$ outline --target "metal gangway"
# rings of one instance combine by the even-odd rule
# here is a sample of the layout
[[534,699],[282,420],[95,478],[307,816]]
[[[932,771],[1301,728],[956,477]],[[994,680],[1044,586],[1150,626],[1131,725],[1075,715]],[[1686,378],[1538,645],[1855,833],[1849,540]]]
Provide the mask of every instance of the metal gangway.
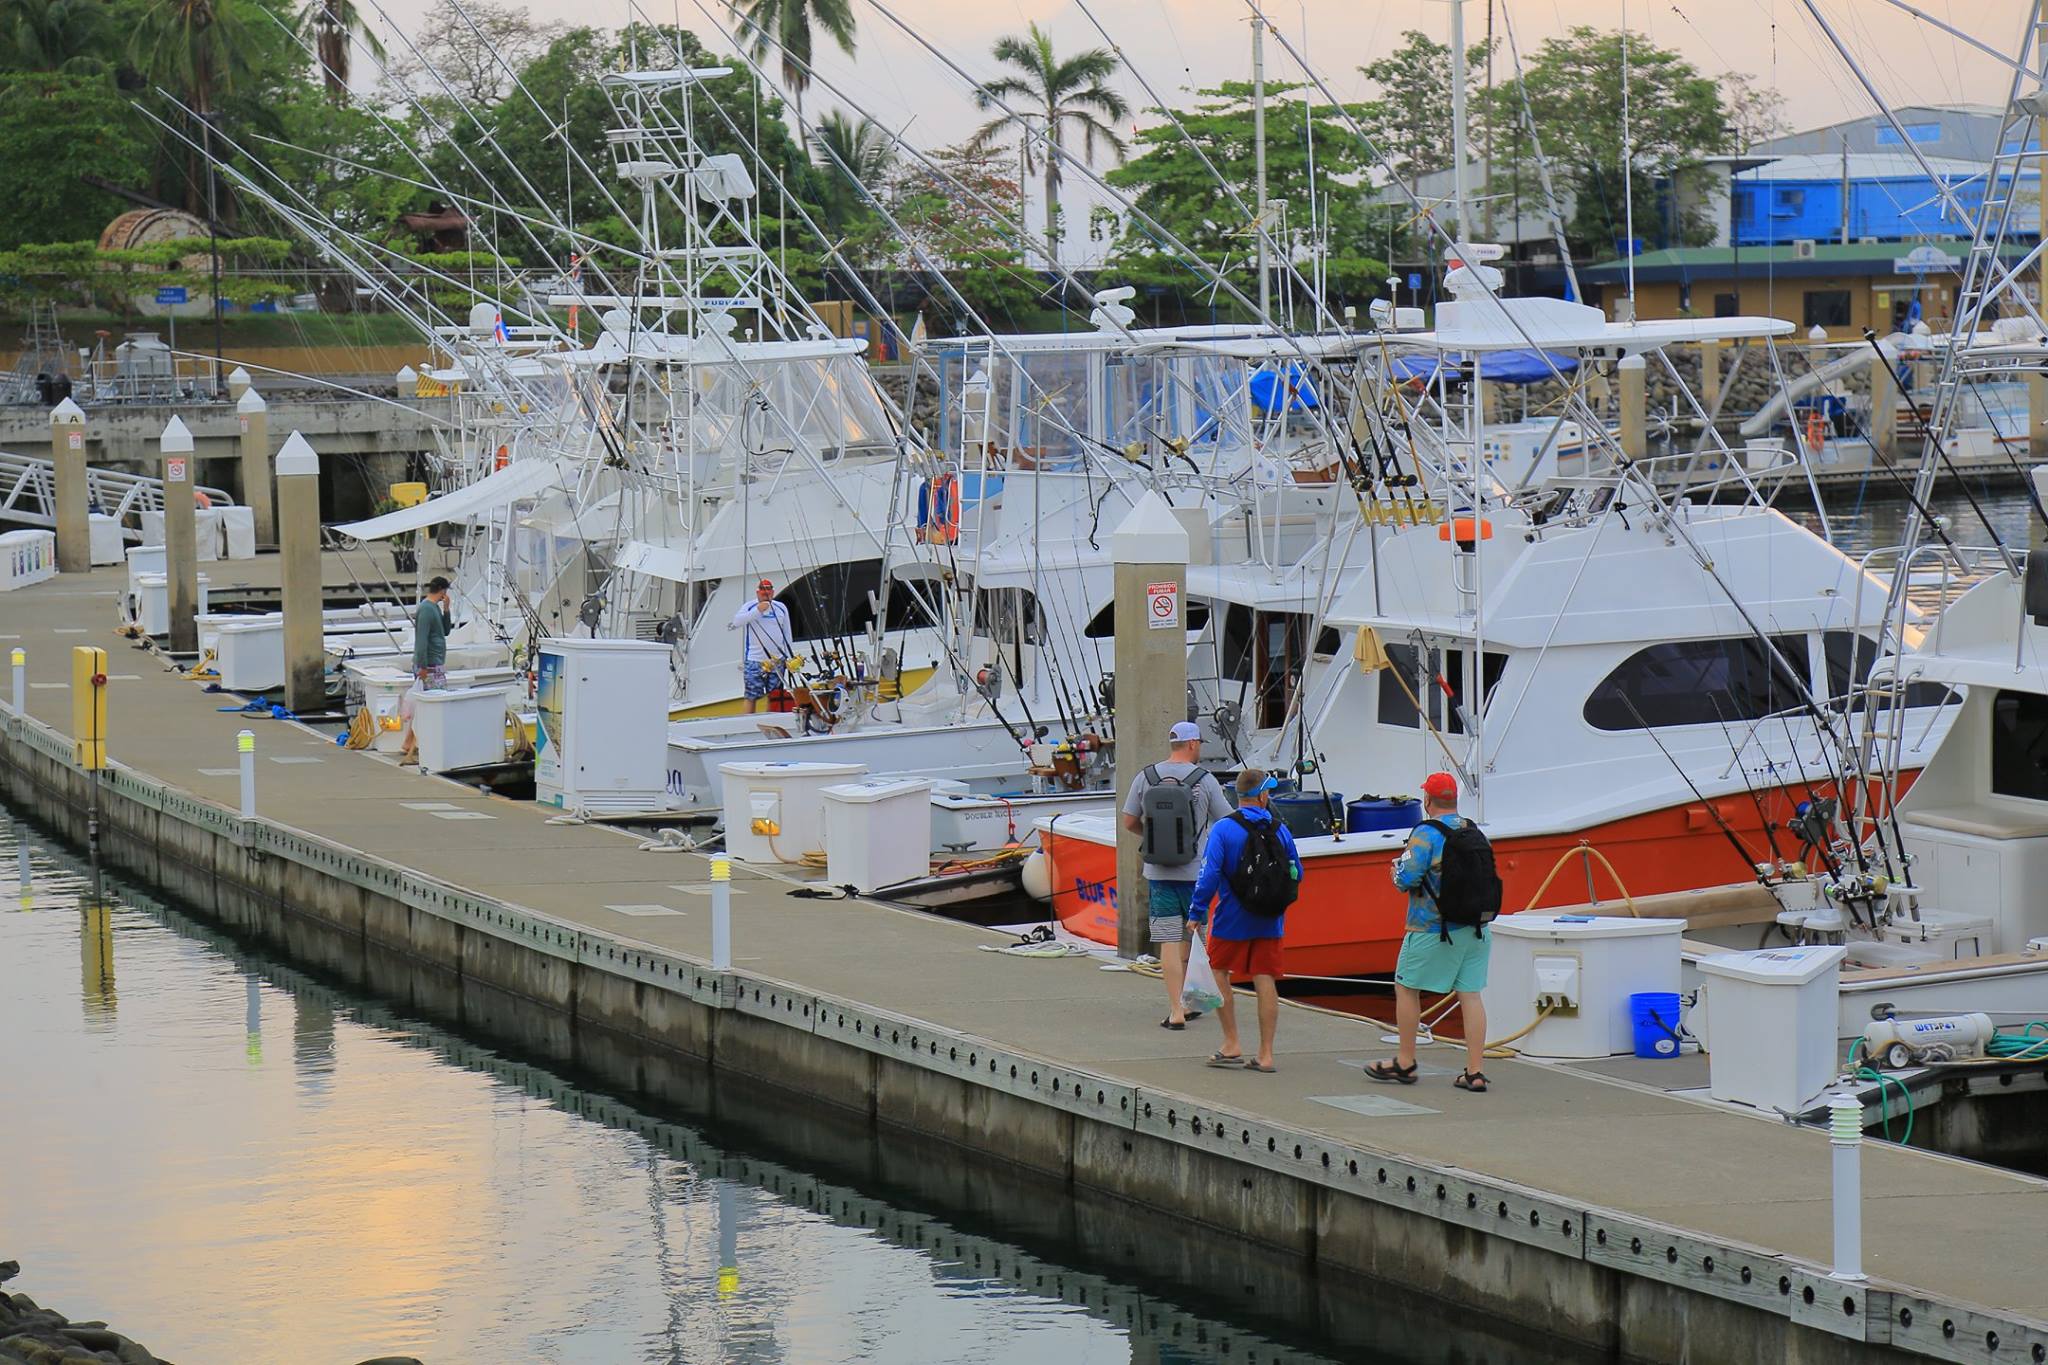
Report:
[[[0,521],[42,528],[56,527],[53,461],[0,451]],[[88,505],[91,510],[112,515],[120,522],[128,539],[141,536],[141,512],[160,512],[163,508],[163,482],[158,478],[89,466],[87,470]],[[216,507],[233,505],[234,500],[225,490],[195,485],[195,491]]]

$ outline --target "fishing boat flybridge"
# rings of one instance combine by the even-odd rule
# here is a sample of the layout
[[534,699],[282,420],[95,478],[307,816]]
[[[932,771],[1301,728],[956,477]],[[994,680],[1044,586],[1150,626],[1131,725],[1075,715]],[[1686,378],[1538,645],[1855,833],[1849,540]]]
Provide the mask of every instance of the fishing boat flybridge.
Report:
[[[1843,790],[1843,709],[1865,681],[1883,626],[1889,586],[1754,495],[1718,506],[1671,502],[1589,422],[1596,451],[1585,472],[1515,489],[1473,453],[1487,450],[1483,377],[1419,414],[1394,384],[1360,407],[1359,444],[1406,441],[1392,456],[1414,477],[1378,477],[1326,513],[1327,540],[1290,568],[1190,569],[1190,584],[1219,588],[1194,647],[1200,718],[1213,753],[1292,775],[1306,794],[1410,794],[1434,768],[1458,773],[1465,805],[1495,839],[1510,910],[1585,901],[1590,873],[1571,866],[1588,844],[1632,895],[1718,885],[1771,855],[1766,827],[1785,823],[1799,803]],[[1703,338],[1780,336],[1790,325],[1764,317],[1609,324],[1597,310],[1556,299],[1499,299],[1497,273],[1483,266],[1454,269],[1436,330],[1391,337],[1408,347],[1469,354],[1516,347],[1611,363]],[[1406,829],[1303,837],[1304,895],[1289,917],[1289,966],[1310,974],[1379,973],[1393,966],[1406,906],[1389,877]],[[1115,821],[1084,815],[1039,824],[1056,911],[1071,932],[1115,941]],[[1907,697],[1903,762],[1909,773],[1935,751],[1954,711]]]

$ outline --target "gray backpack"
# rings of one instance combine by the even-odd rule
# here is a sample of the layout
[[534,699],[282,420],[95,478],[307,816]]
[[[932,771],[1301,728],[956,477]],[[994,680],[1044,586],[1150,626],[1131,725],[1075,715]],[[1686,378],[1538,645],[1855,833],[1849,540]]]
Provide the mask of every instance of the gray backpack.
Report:
[[1141,803],[1141,854],[1143,861],[1159,866],[1181,866],[1195,861],[1199,844],[1195,792],[1210,775],[1198,767],[1183,777],[1162,777],[1153,764],[1142,771],[1148,785]]

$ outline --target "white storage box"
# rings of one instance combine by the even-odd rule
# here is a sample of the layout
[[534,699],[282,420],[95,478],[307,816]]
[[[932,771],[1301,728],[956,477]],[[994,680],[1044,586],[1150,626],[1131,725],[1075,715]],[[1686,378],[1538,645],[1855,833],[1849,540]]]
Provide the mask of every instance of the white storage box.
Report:
[[1576,1004],[1560,1004],[1516,1047],[1534,1057],[1587,1058],[1626,1054],[1635,1050],[1629,996],[1643,992],[1677,992],[1680,988],[1684,920],[1526,912],[1500,917],[1484,931],[1493,941],[1487,983],[1482,993],[1491,1034],[1504,1037],[1530,1025],[1541,1011],[1539,996],[1566,996]]
[[58,571],[55,532],[46,530],[19,530],[0,534],[0,592],[17,589],[55,577]]
[[560,638],[543,641],[538,661],[535,772],[536,801],[571,810],[627,814],[668,808],[666,749],[670,687],[670,650],[666,644],[628,640]]
[[144,547],[163,547],[165,543],[164,516],[163,512],[144,509],[139,512]]
[[505,755],[506,687],[495,687],[421,691],[415,696],[412,722],[422,770],[440,772],[503,762]]
[[217,509],[220,515],[224,557],[230,560],[246,560],[256,557],[256,539],[252,508],[238,505]]
[[216,508],[195,508],[194,516],[196,560],[200,562],[218,561],[221,557],[223,510]]
[[1699,961],[1708,1001],[1706,1043],[1710,1053],[1710,1093],[1715,1099],[1792,1112],[1803,1110],[1835,1079],[1838,1070],[1837,1009],[1840,965],[1847,951],[1840,945],[1811,945],[1715,955]]
[[88,513],[88,522],[90,563],[95,566],[120,564],[124,562],[124,539],[120,522],[117,518],[105,513]]
[[[169,616],[167,580],[163,573],[138,575],[136,593],[136,618],[145,634],[163,637],[169,633]],[[197,593],[196,614],[208,612],[210,579],[204,573],[197,576]]]
[[220,625],[215,645],[215,667],[222,687],[228,691],[259,692],[284,686],[284,622],[281,614],[267,614],[240,622]]
[[857,763],[743,761],[719,764],[723,792],[727,851],[736,859],[759,863],[799,861],[803,854],[822,849],[822,789],[866,775],[866,765]]
[[398,753],[403,751],[405,723],[402,713],[402,699],[416,680],[409,671],[388,667],[352,666],[347,670],[355,676],[362,693],[361,707],[369,713],[372,738],[371,748],[378,752]]
[[825,786],[821,789],[823,832],[828,882],[867,893],[928,876],[932,813],[929,779],[896,777]]
[[127,547],[124,552],[128,570],[129,587],[132,593],[139,585],[139,577],[144,574],[164,575],[167,571],[165,547],[160,543],[153,545],[147,544]]

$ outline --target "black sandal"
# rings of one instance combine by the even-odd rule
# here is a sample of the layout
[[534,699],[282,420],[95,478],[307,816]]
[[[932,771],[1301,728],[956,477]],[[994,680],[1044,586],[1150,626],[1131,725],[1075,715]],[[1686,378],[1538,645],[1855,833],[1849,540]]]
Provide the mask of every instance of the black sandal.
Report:
[[1487,1093],[1490,1087],[1488,1080],[1483,1072],[1461,1071],[1453,1083],[1454,1087],[1471,1093],[1480,1094]]
[[1159,1026],[1165,1029],[1177,1031],[1184,1030],[1186,1026],[1185,1021],[1174,1021],[1169,1018],[1161,1021]]
[[1364,1069],[1364,1074],[1370,1079],[1383,1082],[1410,1085],[1417,1083],[1419,1063],[1411,1064],[1404,1068],[1397,1061],[1383,1060],[1372,1063]]

